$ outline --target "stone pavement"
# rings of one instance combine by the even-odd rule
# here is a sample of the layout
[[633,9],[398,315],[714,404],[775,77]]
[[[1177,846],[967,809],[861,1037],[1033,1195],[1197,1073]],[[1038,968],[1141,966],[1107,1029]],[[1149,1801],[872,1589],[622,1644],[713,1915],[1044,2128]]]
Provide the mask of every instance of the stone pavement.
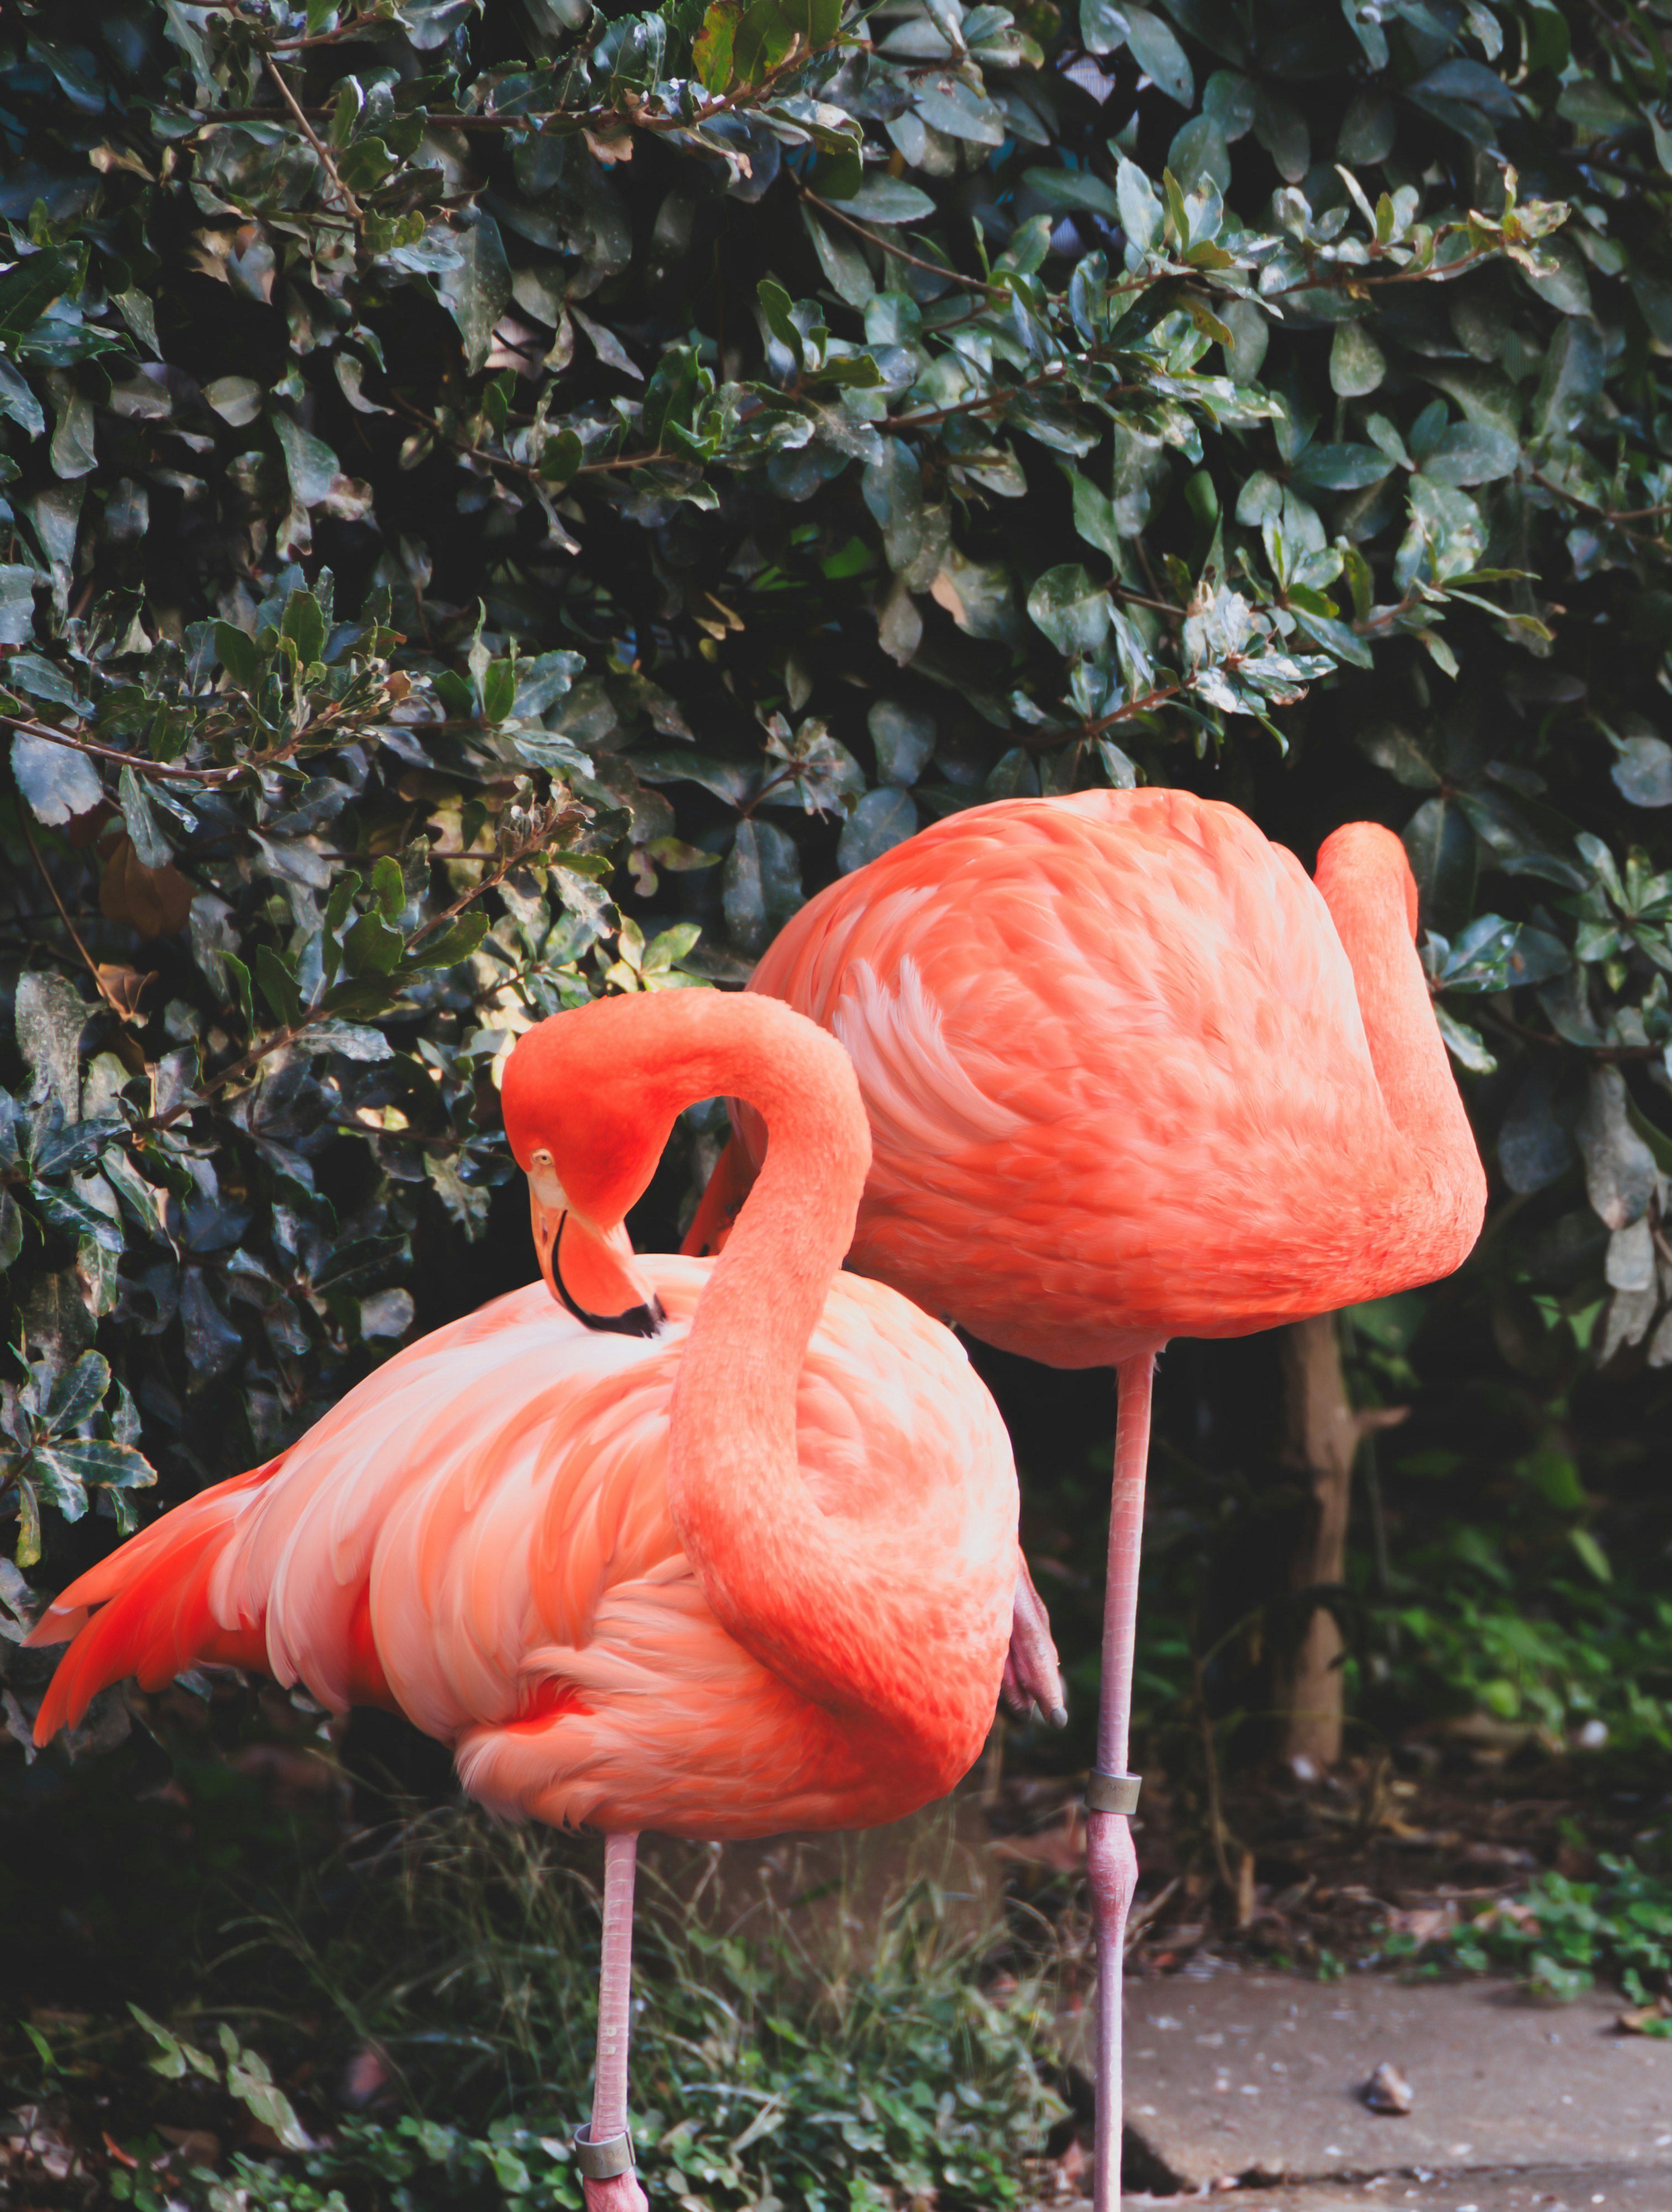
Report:
[[[1128,1984],[1127,1994],[1127,2119],[1149,2161],[1150,2186],[1188,2191],[1243,2185],[1224,2200],[1243,2212],[1359,2212],[1377,2204],[1408,2211],[1584,2212],[1594,2203],[1627,2207],[1630,2212],[1672,2212],[1672,2044],[1620,2033],[1614,2024],[1621,2000],[1597,1992],[1563,2008],[1529,2002],[1505,1983],[1408,1984],[1369,1973],[1325,1984],[1268,1973],[1227,1973],[1203,1981],[1182,1977]],[[1412,2085],[1412,2111],[1398,2118],[1371,2112],[1359,2093],[1382,2063],[1390,2062]],[[1070,2056],[1085,2067],[1089,2021],[1070,2022]]]
[[[1420,2182],[1401,2174],[1376,2178],[1359,2185],[1310,2185],[1276,2190],[1243,2191],[1194,2200],[1235,2212],[1590,2212],[1597,2206],[1608,2212],[1672,2212],[1672,2166],[1657,2170],[1608,2166],[1529,2168],[1517,2173],[1463,2172]],[[1146,2212],[1180,2211],[1181,2199],[1174,2198],[1127,2198],[1126,2206]]]

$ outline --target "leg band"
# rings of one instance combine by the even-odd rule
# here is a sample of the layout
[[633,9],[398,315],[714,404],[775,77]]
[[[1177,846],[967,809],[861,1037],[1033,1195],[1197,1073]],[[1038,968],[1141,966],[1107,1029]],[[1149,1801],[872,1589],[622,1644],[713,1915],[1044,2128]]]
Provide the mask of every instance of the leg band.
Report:
[[585,2178],[598,2180],[607,2179],[634,2170],[635,2161],[631,2136],[628,2130],[597,2144],[590,2140],[590,2121],[575,2132],[572,2143],[578,2171]]
[[1142,1777],[1128,1773],[1110,1773],[1094,1769],[1089,1778],[1085,1797],[1086,1807],[1091,1811],[1131,1815],[1137,1810]]

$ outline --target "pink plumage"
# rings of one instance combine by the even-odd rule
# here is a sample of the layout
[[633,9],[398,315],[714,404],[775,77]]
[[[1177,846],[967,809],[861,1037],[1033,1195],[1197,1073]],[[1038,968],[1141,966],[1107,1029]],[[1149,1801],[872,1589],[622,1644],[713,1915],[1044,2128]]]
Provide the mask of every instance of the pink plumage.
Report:
[[[1446,1145],[1432,1153],[1395,1122],[1377,1074],[1349,954],[1322,889],[1236,809],[1170,790],[1140,790],[992,805],[951,817],[825,890],[794,915],[760,963],[751,988],[785,1000],[838,1036],[853,1058],[871,1121],[874,1153],[849,1261],[993,1343],[1061,1367],[1110,1364],[1169,1337],[1238,1334],[1434,1279],[1458,1264],[1478,1235],[1485,1184],[1434,1028]],[[1385,940],[1426,1012],[1426,997],[1397,878],[1389,870]],[[752,1158],[764,1148],[759,1122],[744,1113],[739,1124]],[[1453,1172],[1464,1146],[1473,1175]]]
[[370,1699],[392,1705],[454,1749],[466,1789],[495,1810],[545,1820],[723,1838],[892,1820],[950,1787],[975,1759],[989,1723],[1008,1631],[1014,1574],[1014,1479],[1003,1425],[953,1338],[881,1286],[844,1276],[834,1286],[798,1376],[796,1437],[800,1470],[819,1511],[866,1528],[879,1563],[909,1590],[921,1555],[969,1559],[994,1528],[1011,1550],[926,1646],[917,1621],[897,1624],[897,1668],[911,1674],[938,1756],[909,1773],[868,1763],[866,1735],[789,1689],[719,1626],[684,1555],[669,1511],[666,1462],[672,1386],[711,1264],[669,1257],[642,1261],[668,1319],[655,1339],[593,1333],[560,1309],[537,1283],[420,1340],[377,1370],[273,1466],[209,1491],[164,1518],[62,1594],[40,1640],[70,1633],[92,1605],[104,1606],[60,1665],[39,1719],[41,1737],[79,1719],[95,1689],[132,1671],[153,1688],[194,1662],[225,1656],[304,1687],[333,1711]]
[[[339,1709],[368,1698],[393,1705],[455,1750],[465,1786],[496,1809],[551,1820],[717,1837],[894,1820],[946,1790],[973,1762],[990,1722],[1007,1640],[1017,1571],[1015,1474],[1002,1422],[953,1336],[891,1290],[835,1272],[864,1165],[864,1122],[847,1058],[803,1020],[769,1003],[694,994],[562,1016],[520,1046],[506,1107],[539,1190],[554,1150],[568,1178],[559,1232],[540,1249],[596,1282],[660,1313],[654,1335],[587,1325],[537,1283],[416,1342],[364,1381],[278,1461],[203,1494],[155,1524],[62,1594],[35,1634],[40,1643],[76,1635],[39,1717],[42,1741],[127,1672],[154,1686],[198,1659],[252,1664]],[[800,1171],[754,1239],[721,1261],[623,1258],[616,1224],[649,1175],[684,1085],[678,1057],[715,1053],[764,1100]],[[721,1298],[689,1382],[685,1534],[668,1480],[674,1394],[710,1278]],[[806,1618],[774,1627],[784,1590],[813,1573]],[[717,1556],[694,1565],[686,1538]]]

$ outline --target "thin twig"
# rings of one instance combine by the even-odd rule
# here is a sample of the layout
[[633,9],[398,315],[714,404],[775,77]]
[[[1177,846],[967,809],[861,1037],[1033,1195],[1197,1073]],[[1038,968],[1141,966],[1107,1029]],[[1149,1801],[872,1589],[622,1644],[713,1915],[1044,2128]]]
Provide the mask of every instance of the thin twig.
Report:
[[797,180],[796,187],[801,198],[887,254],[911,266],[984,295],[1007,289],[997,280],[975,280],[939,263],[915,255],[851,216]]
[[101,997],[118,1015],[125,1018],[125,1011],[112,991],[106,986],[96,964],[73,923],[40,854],[26,809],[18,810],[25,835],[37,868],[77,952],[86,965]]
[[357,39],[370,39],[399,33],[402,26],[392,17],[359,17],[330,33],[271,41],[270,52],[283,52],[319,47]]
[[107,746],[39,722],[0,713],[0,725],[132,770],[138,775],[197,782],[221,782],[288,760],[309,737],[318,732],[332,716],[321,717],[297,737],[264,754],[256,755],[232,767],[198,769],[158,762]]
[[[1062,385],[1067,363],[1061,362],[1017,385],[1006,385],[982,397],[929,410],[923,410],[897,416],[884,416],[879,427],[887,431],[927,427],[959,416],[982,414],[1003,409],[1018,397]],[[1140,386],[1119,384],[1101,397],[1111,398],[1139,390]]]
[[[533,854],[549,849],[544,836],[537,836],[502,858],[497,866],[471,890],[423,924],[407,941],[407,952],[432,932],[455,919],[466,907],[495,888]],[[471,854],[467,858],[486,865],[491,856]],[[563,854],[553,854],[552,865],[564,866]]]
[[363,212],[356,197],[343,180],[332,156],[313,129],[288,84],[277,63],[270,53],[263,55],[264,65],[284,101],[304,133],[335,188],[345,210],[356,227],[363,221]]
[[1608,509],[1569,490],[1535,466],[1528,471],[1534,482],[1578,511],[1591,516],[1609,527],[1615,528],[1633,543],[1669,558],[1672,553],[1664,538],[1629,528],[1629,521],[1651,519],[1672,513],[1672,507],[1663,506],[1622,512]]
[[185,1097],[165,1115],[148,1118],[137,1126],[147,1132],[164,1130],[183,1115],[192,1111],[228,1083],[254,1068],[267,1057],[295,1041],[303,1031],[331,1017],[325,1009],[307,1012],[295,1026],[285,1026]]
[[1186,683],[1181,682],[1157,687],[1104,715],[1087,721],[1082,726],[1082,734],[1085,739],[1094,739],[1104,730],[1121,722],[1135,718],[1188,689]]
[[180,768],[173,764],[146,761],[115,748],[105,746],[43,724],[0,713],[0,725],[79,752],[160,777],[193,780],[220,780],[243,770],[198,770]]
[[1268,293],[1256,293],[1256,301],[1286,297],[1310,289],[1355,287],[1385,289],[1398,284],[1426,281],[1448,281],[1464,273],[1481,261],[1499,255],[1505,249],[1496,246],[1474,249],[1453,262],[1440,264],[1432,260],[1420,267],[1398,269],[1379,275],[1361,274],[1363,264],[1337,264],[1331,274],[1311,274],[1299,282]]

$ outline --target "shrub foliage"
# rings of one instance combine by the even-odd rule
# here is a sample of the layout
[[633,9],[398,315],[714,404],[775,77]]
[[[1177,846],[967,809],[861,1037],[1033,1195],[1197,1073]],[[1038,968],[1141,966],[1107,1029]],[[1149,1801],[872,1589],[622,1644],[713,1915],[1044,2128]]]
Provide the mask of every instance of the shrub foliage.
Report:
[[0,710],[7,726],[0,1206],[8,1346],[0,1468],[23,1567],[93,1507],[125,1529],[159,1469],[173,1494],[271,1455],[414,1325],[414,1237],[439,1265],[481,1233],[505,1158],[492,1078],[520,1030],[591,993],[735,982],[806,892],[948,812],[1004,795],[1153,780],[1234,799],[1304,851],[1349,811],[1401,827],[1419,880],[1438,1012],[1474,1103],[1499,1202],[1471,1293],[1542,1420],[1585,1367],[1672,1364],[1667,1238],[1670,745],[1664,740],[1672,167],[1663,4],[1619,14],[1471,0],[960,5],[960,0],[683,0],[641,15],[562,0],[19,5],[0,29],[7,270],[0,276]]

